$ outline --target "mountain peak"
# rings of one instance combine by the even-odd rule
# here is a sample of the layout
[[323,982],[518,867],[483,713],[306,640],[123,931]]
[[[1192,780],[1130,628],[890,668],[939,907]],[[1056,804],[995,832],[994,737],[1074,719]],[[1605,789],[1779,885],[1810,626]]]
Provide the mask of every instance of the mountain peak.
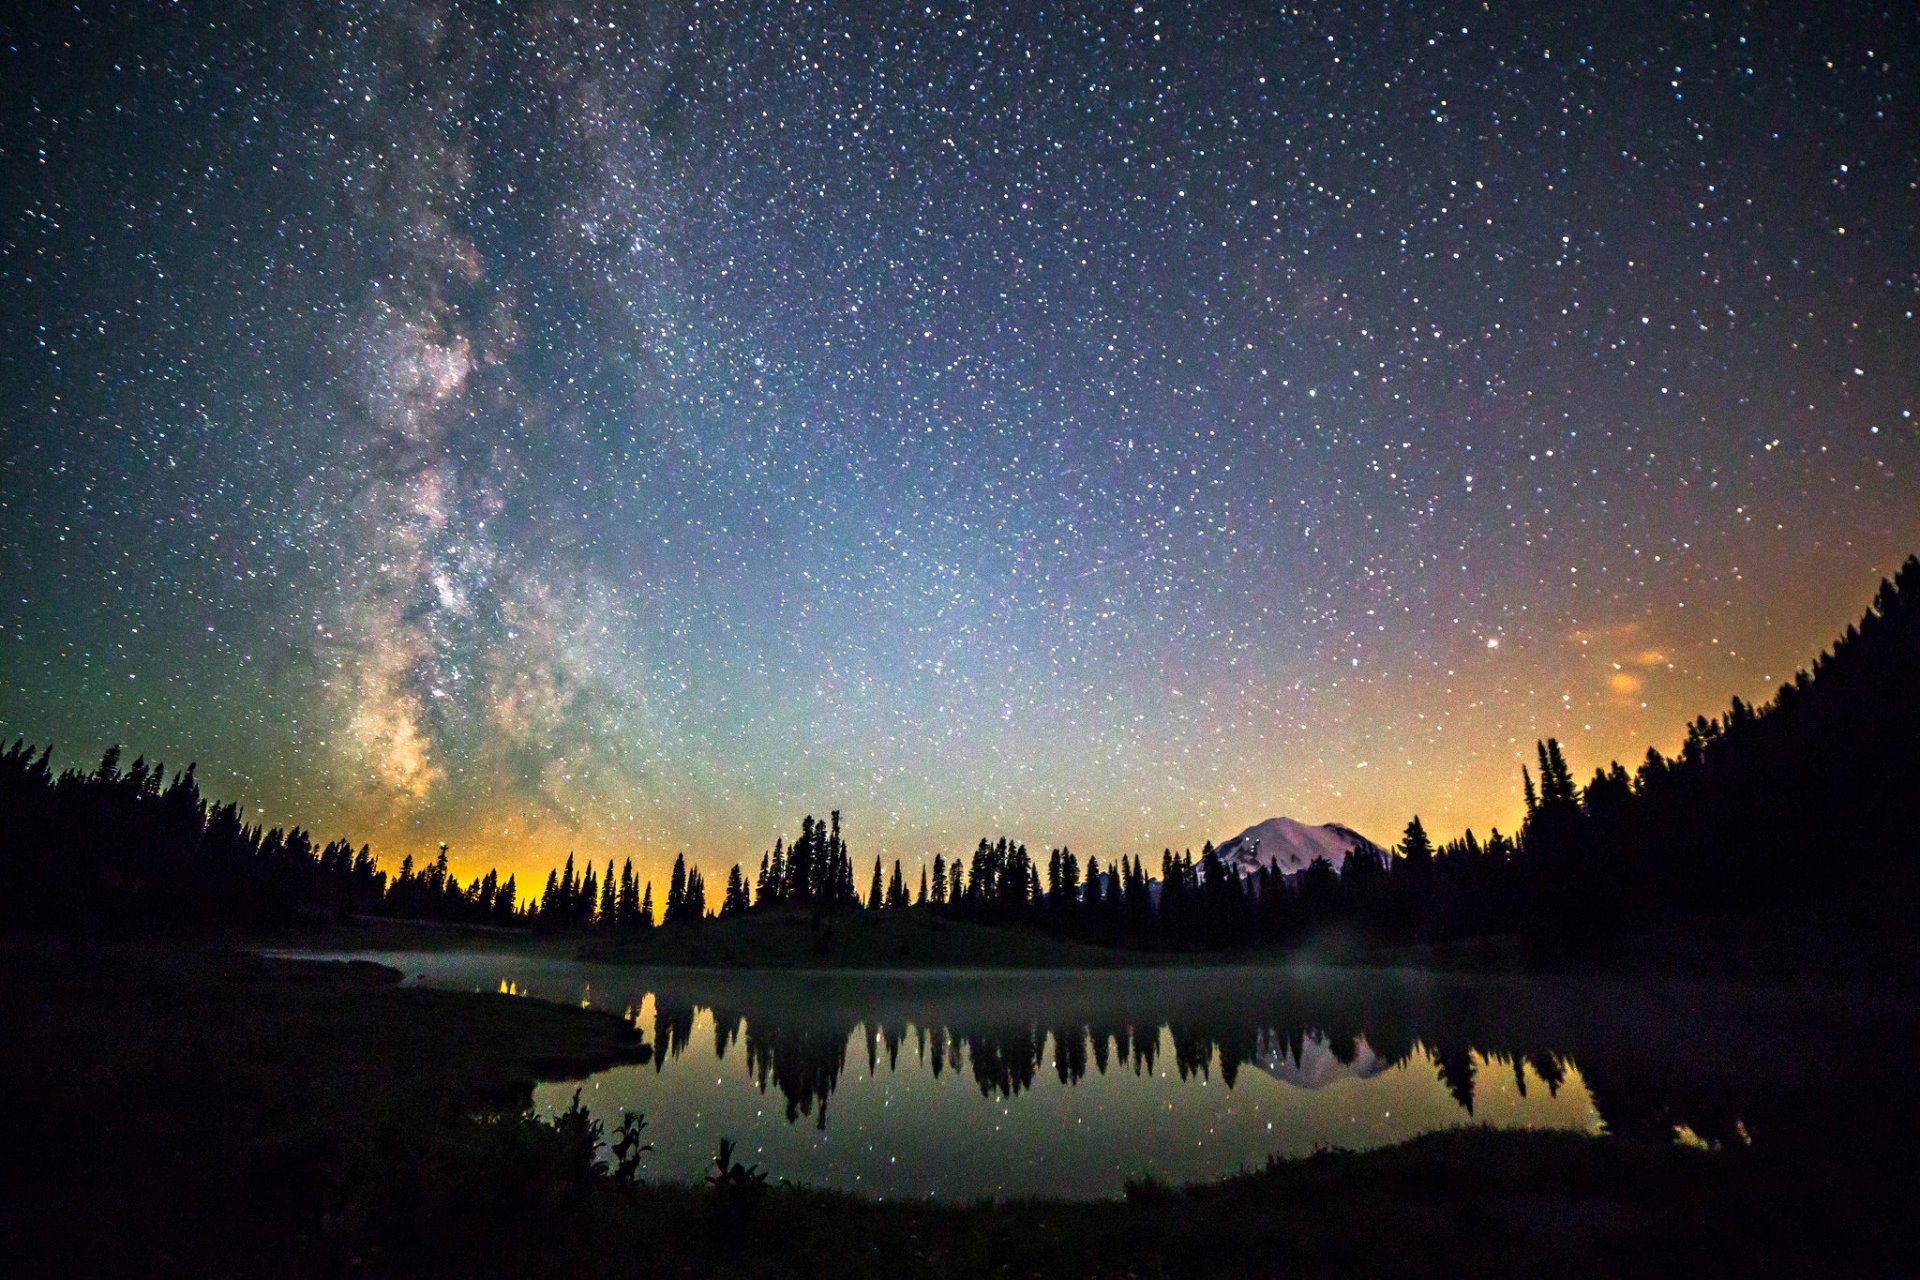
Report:
[[1336,823],[1311,825],[1281,815],[1257,823],[1216,847],[1219,859],[1244,875],[1270,865],[1289,876],[1305,869],[1317,857],[1325,857],[1337,870],[1347,855],[1356,849],[1382,854],[1383,848],[1352,828]]

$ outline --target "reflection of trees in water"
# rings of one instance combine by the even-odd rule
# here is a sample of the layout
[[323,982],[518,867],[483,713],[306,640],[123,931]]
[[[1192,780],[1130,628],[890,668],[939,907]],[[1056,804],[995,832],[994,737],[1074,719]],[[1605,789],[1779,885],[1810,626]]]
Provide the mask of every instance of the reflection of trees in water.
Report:
[[[1185,1021],[1151,1024],[1060,1024],[1047,1029],[1036,1022],[958,1027],[880,1021],[844,1028],[822,1025],[795,1027],[748,1019],[737,1011],[714,1009],[715,1058],[723,1061],[730,1046],[744,1038],[748,1072],[764,1094],[771,1086],[784,1098],[789,1122],[807,1114],[824,1130],[827,1104],[845,1068],[849,1041],[858,1033],[865,1044],[868,1075],[898,1071],[901,1047],[911,1042],[913,1062],[940,1079],[949,1068],[966,1068],[983,1097],[1013,1098],[1032,1088],[1038,1073],[1048,1064],[1061,1085],[1076,1085],[1090,1073],[1132,1070],[1137,1077],[1154,1075],[1163,1039],[1171,1044],[1174,1070],[1181,1081],[1211,1079],[1215,1068],[1229,1090],[1235,1086],[1244,1063],[1257,1062],[1292,1083],[1326,1083],[1306,1078],[1312,1051],[1323,1051],[1346,1073],[1354,1068],[1364,1043],[1372,1054],[1367,1074],[1406,1064],[1425,1048],[1441,1082],[1466,1113],[1472,1115],[1479,1057],[1513,1070],[1521,1095],[1526,1093],[1525,1065],[1555,1094],[1565,1077],[1565,1064],[1548,1053],[1489,1055],[1460,1044],[1423,1045],[1412,1039],[1384,1053],[1358,1032],[1232,1025]],[[694,1007],[657,1001],[654,1032],[663,1057],[678,1057],[691,1038]]]
[[[1532,1066],[1536,1074],[1549,1088],[1550,1096],[1557,1096],[1558,1090],[1565,1079],[1565,1065],[1558,1057],[1547,1053],[1536,1052],[1526,1055],[1527,1064]],[[1515,1056],[1516,1076],[1523,1080],[1519,1070],[1519,1055]],[[1520,1089],[1524,1097],[1524,1082]]]
[[744,1019],[741,1014],[717,1008],[713,1009],[715,1056],[716,1061],[724,1061],[729,1046],[739,1038]]
[[1458,1104],[1471,1116],[1473,1112],[1473,1102],[1477,1070],[1471,1050],[1463,1045],[1437,1046],[1431,1051],[1439,1079]]
[[657,1071],[663,1069],[667,1057],[678,1058],[690,1042],[696,1007],[691,1003],[671,1003],[664,998],[656,997],[654,1024],[655,1065]]
[[785,1099],[787,1121],[794,1122],[802,1115],[815,1115],[817,1129],[826,1129],[828,1103],[845,1066],[847,1043],[852,1030],[759,1028],[748,1022],[745,1039],[748,1070],[763,1095],[771,1083]]
[[1037,1026],[1030,1024],[1020,1027],[962,1035],[973,1077],[983,1097],[1013,1097],[1031,1086],[1044,1051],[1044,1035]]
[[1057,1077],[1062,1084],[1076,1083],[1085,1076],[1088,1064],[1088,1032],[1085,1026],[1059,1026],[1052,1033],[1054,1048],[1054,1066]]
[[1609,1132],[1665,1138],[1682,1124],[1706,1141],[1728,1146],[1745,1143],[1744,1111],[1731,1091],[1684,1085],[1676,1089],[1671,1080],[1650,1078],[1642,1065],[1626,1061],[1606,1061],[1593,1070],[1583,1069],[1583,1077],[1597,1110],[1604,1119]]
[[[1124,1003],[1110,1001],[1105,1008],[1045,1022],[1018,1017],[855,1020],[816,1010],[796,1018],[714,1006],[713,1044],[717,1061],[744,1042],[747,1071],[762,1092],[778,1091],[790,1122],[807,1115],[824,1131],[827,1104],[838,1086],[854,1034],[863,1034],[869,1075],[898,1071],[904,1046],[911,1070],[928,1070],[939,1080],[950,1070],[965,1071],[984,1097],[1010,1099],[1032,1089],[1041,1072],[1050,1072],[1062,1086],[1075,1086],[1090,1074],[1158,1075],[1162,1053],[1170,1053],[1172,1073],[1185,1082],[1218,1079],[1232,1090],[1249,1065],[1299,1087],[1317,1087],[1344,1076],[1366,1076],[1425,1061],[1465,1116],[1473,1117],[1481,1079],[1510,1080],[1521,1099],[1538,1090],[1556,1098],[1572,1067],[1569,1057],[1522,1038],[1503,1040],[1478,1022],[1433,1016],[1433,1006],[1383,1000],[1347,1020],[1316,1009],[1325,1021],[1285,1020],[1283,1009],[1235,1014],[1206,1006],[1165,1018],[1126,1016]],[[1581,1051],[1583,1081],[1608,1131],[1664,1136],[1683,1123],[1710,1141],[1738,1142],[1744,1113],[1735,1095],[1698,1079],[1672,1080],[1657,1057],[1630,1046],[1600,1043]],[[695,1004],[656,996],[653,1023],[656,1068],[685,1051],[694,1032]],[[1448,1034],[1424,1034],[1430,1021],[1454,1028]]]

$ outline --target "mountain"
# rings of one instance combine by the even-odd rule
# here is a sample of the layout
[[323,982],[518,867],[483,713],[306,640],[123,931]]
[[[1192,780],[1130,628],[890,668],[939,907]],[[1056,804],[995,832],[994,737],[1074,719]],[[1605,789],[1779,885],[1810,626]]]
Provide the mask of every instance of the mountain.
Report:
[[1350,828],[1334,823],[1309,825],[1284,816],[1270,818],[1249,828],[1218,846],[1216,852],[1224,863],[1244,874],[1272,864],[1288,876],[1302,871],[1317,857],[1325,857],[1337,870],[1349,852],[1360,848],[1381,855],[1385,851],[1372,841]]

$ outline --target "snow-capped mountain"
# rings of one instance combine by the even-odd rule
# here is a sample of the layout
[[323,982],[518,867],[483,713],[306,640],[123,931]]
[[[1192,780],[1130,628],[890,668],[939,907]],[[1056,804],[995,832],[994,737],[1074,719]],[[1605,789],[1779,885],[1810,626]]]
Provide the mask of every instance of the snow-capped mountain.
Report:
[[1337,870],[1349,852],[1359,849],[1381,854],[1382,848],[1353,829],[1337,824],[1308,825],[1287,817],[1273,817],[1253,826],[1216,847],[1222,862],[1244,874],[1272,865],[1288,876],[1302,871],[1317,857],[1325,857]]

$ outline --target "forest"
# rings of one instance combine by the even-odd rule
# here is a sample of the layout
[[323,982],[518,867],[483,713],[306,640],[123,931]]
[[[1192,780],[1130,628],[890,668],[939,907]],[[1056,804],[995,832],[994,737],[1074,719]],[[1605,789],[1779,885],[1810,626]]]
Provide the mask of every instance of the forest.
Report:
[[358,915],[597,936],[630,935],[657,927],[699,929],[707,919],[786,909],[809,911],[817,924],[842,913],[912,911],[1030,929],[1105,946],[1177,953],[1289,947],[1336,925],[1386,943],[1428,943],[1501,934],[1522,936],[1537,952],[1579,954],[1624,922],[1664,911],[1736,913],[1837,888],[1864,870],[1913,855],[1900,789],[1920,774],[1920,558],[1909,557],[1859,620],[1761,707],[1734,698],[1723,715],[1696,717],[1674,756],[1651,747],[1631,770],[1615,760],[1580,784],[1560,742],[1546,737],[1522,777],[1527,812],[1519,830],[1433,842],[1417,815],[1388,854],[1354,853],[1338,868],[1322,858],[1297,875],[1235,873],[1206,845],[1202,850],[1081,859],[1067,847],[1038,856],[1017,840],[982,838],[967,856],[937,855],[911,879],[900,861],[875,860],[863,895],[837,810],[822,822],[809,815],[750,870],[735,863],[715,904],[701,869],[678,856],[661,899],[628,861],[578,869],[571,855],[534,893],[492,870],[461,883],[450,870],[447,845],[423,865],[408,854],[391,874],[364,843],[248,824],[238,802],[214,803],[202,795],[193,764],[172,773],[110,747],[92,771],[54,770],[51,749],[17,741],[0,754],[0,862],[10,878],[3,911],[19,923],[246,925]]

